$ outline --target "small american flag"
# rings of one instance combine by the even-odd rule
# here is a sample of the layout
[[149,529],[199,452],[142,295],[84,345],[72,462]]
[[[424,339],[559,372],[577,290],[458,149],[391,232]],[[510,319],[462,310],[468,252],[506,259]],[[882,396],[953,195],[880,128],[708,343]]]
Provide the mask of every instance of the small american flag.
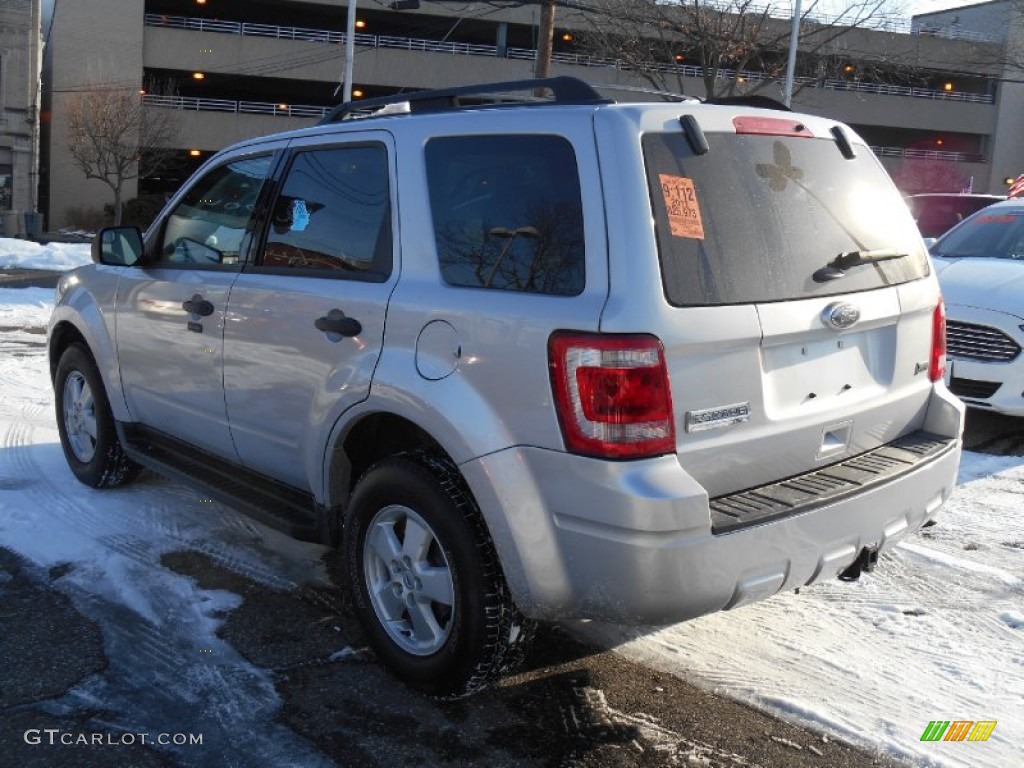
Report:
[[1024,174],[1020,174],[1010,186],[1008,190],[1007,196],[1011,199],[1024,196]]

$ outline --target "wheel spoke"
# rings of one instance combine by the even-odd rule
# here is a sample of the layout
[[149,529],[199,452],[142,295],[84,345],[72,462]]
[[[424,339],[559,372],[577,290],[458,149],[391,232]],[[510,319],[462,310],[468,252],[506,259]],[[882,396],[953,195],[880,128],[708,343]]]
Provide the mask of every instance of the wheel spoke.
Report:
[[402,547],[395,534],[393,524],[389,522],[379,522],[373,527],[368,536],[367,543],[372,552],[381,560],[386,568],[390,562],[401,556]]
[[82,407],[83,412],[91,413],[95,407],[91,390],[83,380],[80,392],[79,392],[77,399],[77,403]]
[[76,404],[80,400],[84,383],[84,379],[78,374],[69,377],[66,383],[66,389],[70,394],[69,404],[72,405]]
[[88,414],[83,419],[83,430],[93,441],[97,441],[97,422],[94,415]]
[[421,563],[426,560],[427,552],[432,541],[433,537],[427,529],[411,517],[406,517],[404,540],[402,544],[402,554],[409,558],[414,563]]
[[447,606],[452,606],[454,602],[454,592],[451,574],[447,567],[429,567],[417,572],[422,585],[419,593],[432,601]]
[[431,647],[438,644],[443,638],[444,632],[438,624],[434,615],[428,603],[417,602],[407,608],[415,640],[422,645]]
[[405,605],[399,596],[395,594],[393,587],[390,581],[383,581],[374,587],[374,596],[376,604],[381,612],[386,622],[395,622],[400,621],[404,611]]

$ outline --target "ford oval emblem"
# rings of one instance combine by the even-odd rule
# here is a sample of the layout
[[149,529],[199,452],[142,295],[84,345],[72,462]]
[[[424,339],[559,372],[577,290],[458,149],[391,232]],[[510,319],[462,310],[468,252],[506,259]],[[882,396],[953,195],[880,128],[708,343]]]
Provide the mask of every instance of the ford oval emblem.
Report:
[[860,311],[858,307],[849,303],[834,303],[827,306],[822,313],[822,320],[827,326],[837,330],[849,328],[855,324],[860,318]]

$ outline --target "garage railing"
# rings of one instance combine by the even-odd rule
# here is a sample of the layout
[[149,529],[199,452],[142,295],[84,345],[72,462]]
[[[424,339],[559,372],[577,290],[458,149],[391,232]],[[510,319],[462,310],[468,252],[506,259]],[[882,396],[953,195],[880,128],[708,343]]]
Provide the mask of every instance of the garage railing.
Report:
[[[345,43],[345,34],[335,31],[216,20],[151,13],[144,17],[147,26],[263,37],[339,45]],[[499,50],[498,46],[380,35],[356,34],[354,38],[357,46],[366,49],[387,49],[460,55],[499,57],[532,61],[537,57],[534,49],[506,48]],[[853,91],[885,96],[899,96],[968,103],[994,104],[994,95],[959,91],[949,91],[831,79],[797,78],[799,86],[839,91]],[[635,68],[620,60],[572,53],[554,52],[551,59],[557,63],[632,72]],[[695,78],[703,77],[701,68],[694,65],[652,62],[643,66],[643,70]],[[739,79],[751,82],[777,79],[760,72],[720,69],[717,74],[717,79]]]

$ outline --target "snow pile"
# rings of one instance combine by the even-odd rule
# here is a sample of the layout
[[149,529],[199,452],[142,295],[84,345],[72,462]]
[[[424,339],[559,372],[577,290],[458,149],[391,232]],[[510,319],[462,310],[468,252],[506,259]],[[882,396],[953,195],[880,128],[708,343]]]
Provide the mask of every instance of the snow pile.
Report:
[[11,331],[46,329],[54,304],[54,290],[50,288],[0,289],[0,329]]
[[8,238],[0,238],[0,269],[18,268],[63,271],[91,263],[91,245],[87,243],[53,243],[42,245],[31,241]]

